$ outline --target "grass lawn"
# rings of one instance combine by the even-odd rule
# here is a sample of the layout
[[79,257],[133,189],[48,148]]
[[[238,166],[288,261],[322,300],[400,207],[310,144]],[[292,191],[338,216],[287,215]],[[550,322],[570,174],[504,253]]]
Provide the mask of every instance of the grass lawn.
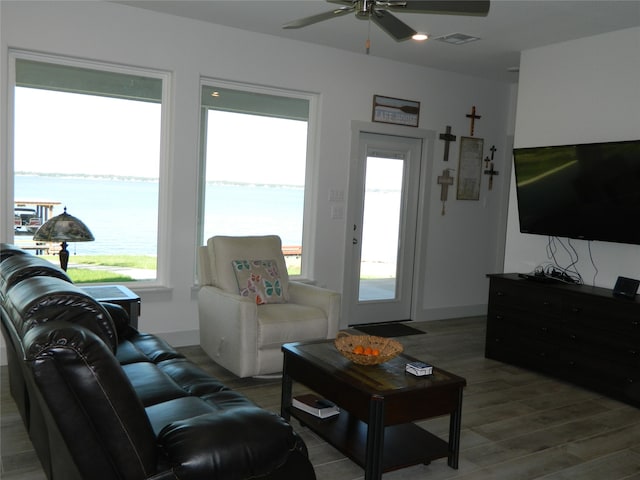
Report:
[[[132,282],[137,280],[129,276],[107,270],[109,267],[120,268],[129,268],[155,270],[157,261],[155,257],[147,256],[119,255],[71,255],[69,259],[69,266],[67,273],[74,283],[83,283]],[[53,255],[44,255],[43,258],[57,265],[59,264],[59,260],[57,256]],[[102,267],[101,269],[81,268],[74,268],[73,265],[93,265]]]
[[81,269],[75,268],[69,268],[67,271],[68,276],[70,277],[74,284],[97,283],[116,283],[133,282],[137,279],[124,275],[118,274],[113,272]]
[[[67,273],[74,283],[113,283],[134,282],[138,280],[118,272],[109,271],[109,267],[114,267],[114,269],[123,268],[145,269],[155,271],[157,267],[157,257],[149,256],[119,255],[70,255],[69,260],[69,266]],[[290,276],[300,275],[300,266],[299,261],[293,261],[288,266],[288,272]],[[59,266],[59,260],[57,255],[43,255],[41,257]],[[94,269],[88,268],[74,268],[74,265],[84,265],[89,266],[94,265],[101,268]]]

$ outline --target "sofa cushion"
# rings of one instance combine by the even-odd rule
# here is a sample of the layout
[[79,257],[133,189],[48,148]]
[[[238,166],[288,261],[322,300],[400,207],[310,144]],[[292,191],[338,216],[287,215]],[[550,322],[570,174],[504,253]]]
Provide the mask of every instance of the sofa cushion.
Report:
[[138,332],[131,328],[132,332],[127,338],[120,338],[116,355],[120,363],[124,365],[137,362],[147,362],[158,363],[169,359],[178,358],[183,358],[183,355],[178,352],[164,340],[151,334]]
[[174,422],[183,420],[200,415],[209,414],[217,412],[237,410],[249,407],[255,407],[255,405],[243,395],[235,391],[226,388],[223,390],[203,397],[191,396],[178,398],[146,407],[146,411],[153,429],[158,435],[163,428]]
[[285,303],[282,288],[282,281],[275,260],[233,260],[232,264],[238,285],[239,295],[254,298],[258,305],[273,303]]
[[187,396],[170,400],[146,407],[145,409],[153,430],[157,436],[165,427],[173,422],[187,419],[199,415],[210,414],[212,411],[211,406],[197,397]]
[[5,295],[9,289],[18,283],[27,278],[38,276],[47,276],[59,278],[67,282],[72,283],[65,271],[48,261],[30,254],[14,255],[2,262],[2,267],[0,270],[0,294]]
[[59,278],[42,276],[38,276],[25,279],[8,290],[8,294],[4,306],[13,322],[16,333],[21,339],[34,326],[54,321],[66,321],[83,326],[98,335],[110,348],[112,352],[116,351],[118,342],[117,333],[111,317],[102,305],[78,287]]
[[149,362],[139,362],[121,366],[140,399],[145,407],[181,397],[185,396],[188,394],[182,389],[167,375],[154,364]]
[[211,376],[184,357],[165,360],[157,363],[145,362],[130,363],[122,366],[124,371],[146,408],[188,396],[195,397],[200,397],[202,402],[214,405],[214,410],[229,408],[237,405],[237,399],[241,400],[240,405],[253,404],[242,395],[232,391],[217,379]]
[[161,447],[175,463],[173,468],[177,478],[194,480],[204,478],[203,472],[215,472],[211,478],[238,480],[265,476],[283,466],[294,451],[298,449],[301,442],[290,426],[279,416],[254,406],[248,406],[240,409],[201,415],[171,423],[160,432],[158,439]]
[[217,379],[208,374],[185,358],[174,358],[158,363],[158,367],[178,385],[184,391],[190,395],[202,397],[220,392],[229,389]]
[[328,321],[323,311],[318,308],[304,305],[288,303],[289,304],[280,304],[264,305],[258,308],[258,347],[261,349],[265,348],[278,347],[285,343],[297,341],[314,340],[321,338],[326,338],[328,329]]
[[6,243],[0,243],[0,262],[4,262],[4,260],[16,255],[26,255],[29,253],[24,250],[14,245]]

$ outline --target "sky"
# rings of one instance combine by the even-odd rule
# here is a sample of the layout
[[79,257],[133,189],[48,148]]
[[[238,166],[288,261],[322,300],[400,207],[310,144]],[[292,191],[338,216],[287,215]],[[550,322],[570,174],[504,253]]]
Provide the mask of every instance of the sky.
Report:
[[160,146],[160,105],[146,102],[136,102],[110,98],[17,87],[15,97],[15,172],[25,172],[133,176],[158,178]]
[[[158,178],[161,141],[161,105],[152,103],[17,87],[15,93],[15,172],[24,172],[131,176],[135,177]],[[303,185],[306,155],[307,122],[222,112],[211,112],[207,133],[207,180],[295,185]]]
[[207,181],[222,180],[236,182],[247,182],[304,186],[304,180],[306,161],[307,122],[228,112],[210,111],[208,119],[207,146]]

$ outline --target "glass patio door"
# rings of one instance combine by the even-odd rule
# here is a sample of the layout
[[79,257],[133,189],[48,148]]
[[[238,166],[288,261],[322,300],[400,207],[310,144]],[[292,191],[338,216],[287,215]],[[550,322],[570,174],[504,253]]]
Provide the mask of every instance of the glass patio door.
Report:
[[420,139],[368,133],[360,133],[358,174],[350,187],[359,192],[357,202],[358,208],[354,215],[352,266],[349,324],[375,323],[410,319],[418,197],[420,160],[422,143]]

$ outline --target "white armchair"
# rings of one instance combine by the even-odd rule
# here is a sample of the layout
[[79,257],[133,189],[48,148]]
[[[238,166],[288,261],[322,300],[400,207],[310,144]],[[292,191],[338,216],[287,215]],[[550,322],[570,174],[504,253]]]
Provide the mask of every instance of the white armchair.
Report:
[[[209,239],[206,246],[198,247],[198,273],[200,286],[198,301],[201,346],[214,361],[240,377],[272,374],[282,371],[281,345],[288,342],[335,338],[338,328],[341,297],[339,293],[311,285],[289,280],[280,239],[277,235],[265,236],[243,237],[216,236]],[[254,288],[259,277],[268,277],[265,293],[264,285]],[[245,272],[255,265],[259,265],[254,271]]]

